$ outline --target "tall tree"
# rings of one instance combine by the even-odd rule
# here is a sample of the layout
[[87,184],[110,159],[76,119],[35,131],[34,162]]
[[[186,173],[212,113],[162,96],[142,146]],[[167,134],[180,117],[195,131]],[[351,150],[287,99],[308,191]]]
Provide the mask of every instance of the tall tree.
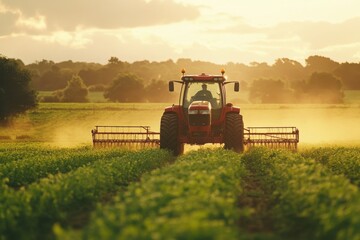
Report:
[[305,60],[306,62],[306,69],[310,75],[314,72],[326,72],[331,73],[336,69],[338,68],[340,64],[337,62],[336,62],[329,58],[321,56],[315,55],[314,56],[310,56]]
[[342,90],[342,84],[340,80],[330,73],[320,73],[315,72],[311,76],[307,82],[304,89],[307,96],[307,101],[314,103],[342,103],[343,101],[344,94]]
[[342,81],[345,89],[354,90],[360,90],[360,64],[358,63],[343,63],[335,70],[334,74],[339,77]]
[[8,123],[11,119],[13,117],[25,112],[27,110],[36,107],[37,103],[37,95],[35,91],[30,88],[31,76],[30,72],[24,69],[21,61],[13,59],[9,59],[4,57],[0,57],[0,123]]
[[74,73],[71,70],[67,69],[62,69],[57,66],[58,65],[52,65],[51,70],[47,71],[37,79],[34,83],[34,87],[38,90],[47,91],[51,91],[65,88],[67,84],[68,78],[69,80]]
[[279,60],[278,58],[272,68],[276,77],[289,82],[297,81],[301,80],[305,78],[304,72],[304,68],[299,62],[286,58],[280,58]]
[[284,81],[269,79],[260,79],[253,81],[253,82],[249,89],[250,91],[249,99],[251,102],[270,103],[282,103],[289,102],[293,101],[292,97],[293,95],[291,91],[285,87]]
[[87,97],[88,95],[88,90],[83,81],[78,75],[74,75],[71,80],[68,81],[66,88],[65,87],[62,91],[60,102],[87,102],[89,101]]
[[108,59],[108,64],[116,64],[120,63],[119,59],[116,57],[110,57],[109,61]]
[[174,100],[174,95],[170,94],[170,93],[168,90],[168,83],[160,80],[152,80],[150,84],[145,88],[146,98],[149,102],[170,102]]
[[104,97],[109,100],[115,102],[145,102],[145,95],[144,86],[141,79],[139,79],[136,75],[130,74],[119,74],[113,81],[110,86],[106,89],[104,93]]

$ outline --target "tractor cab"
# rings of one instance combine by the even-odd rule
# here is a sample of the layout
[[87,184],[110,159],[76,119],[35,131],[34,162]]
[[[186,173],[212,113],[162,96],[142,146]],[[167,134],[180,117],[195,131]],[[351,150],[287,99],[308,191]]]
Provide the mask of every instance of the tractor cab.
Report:
[[[179,105],[183,107],[183,112],[186,116],[189,112],[189,106],[194,102],[202,101],[203,102],[209,102],[211,107],[211,113],[213,117],[212,119],[217,120],[220,118],[222,109],[226,104],[226,97],[225,84],[231,83],[235,83],[234,90],[239,91],[239,82],[225,82],[224,71],[222,70],[222,75],[208,75],[204,73],[197,75],[184,75],[185,71],[183,70],[183,75],[181,79],[183,81],[169,81],[169,90],[172,91],[174,90],[174,82],[180,83],[182,84],[180,97],[179,100]],[[191,110],[190,113],[194,113]]]
[[180,100],[180,105],[182,106],[184,114],[187,116],[188,114],[192,115],[197,112],[192,111],[193,106],[201,104],[199,102],[204,106],[209,104],[209,106],[206,112],[202,111],[201,114],[207,113],[212,115],[212,119],[215,120],[219,118],[221,114],[221,110],[223,106],[225,97],[224,96],[225,92],[224,92],[222,83],[219,81],[210,80],[204,81],[200,78],[206,76],[204,74],[194,80],[188,81],[184,81],[184,83]]
[[183,90],[184,91],[183,98],[182,106],[187,109],[191,103],[195,101],[208,101],[211,105],[212,109],[219,109],[222,107],[223,103],[223,99],[224,99],[222,95],[221,85],[217,82],[212,82],[192,81],[194,82],[189,82],[185,83]]

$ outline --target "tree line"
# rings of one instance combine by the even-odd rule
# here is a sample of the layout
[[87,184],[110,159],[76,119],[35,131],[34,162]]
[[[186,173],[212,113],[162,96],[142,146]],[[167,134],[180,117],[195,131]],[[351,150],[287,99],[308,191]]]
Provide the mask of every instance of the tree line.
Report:
[[169,60],[160,62],[138,61],[131,63],[120,60],[116,57],[110,57],[107,64],[67,61],[56,63],[50,60],[44,60],[26,65],[19,59],[10,59],[0,55],[0,122],[7,122],[11,117],[36,106],[38,101],[36,91],[53,91],[52,96],[45,97],[43,101],[56,102],[87,102],[88,91],[98,91],[103,92],[105,98],[114,102],[170,102],[175,100],[177,95],[168,93],[167,82],[171,80],[177,80],[181,76],[180,69],[185,68],[188,74],[198,74],[203,73],[218,74],[223,67],[229,80],[239,80],[243,90],[249,91],[249,101],[256,103],[342,103],[344,95],[343,90],[360,90],[360,63],[340,63],[324,56],[310,56],[305,61],[305,65],[293,60],[286,58],[277,59],[274,64],[253,62],[248,65],[230,62],[222,65],[203,61],[195,61],[188,59]]
[[188,59],[169,60],[160,62],[138,61],[131,63],[120,60],[116,57],[111,57],[106,64],[67,61],[58,63],[47,60],[39,61],[25,66],[33,76],[32,85],[36,90],[47,91],[55,91],[65,88],[73,75],[77,75],[83,82],[89,91],[103,91],[108,101],[131,102],[167,102],[174,97],[167,92],[167,81],[176,80],[180,78],[180,69],[185,68],[188,74],[198,74],[202,73],[219,74],[221,68],[225,68],[228,79],[241,81],[242,89],[250,90],[249,101],[259,103],[286,103],[290,102],[329,103],[341,103],[343,98],[343,90],[360,90],[360,63],[340,63],[324,56],[310,56],[305,61],[305,65],[287,58],[277,59],[271,66],[267,63],[252,62],[248,65],[230,62],[222,65],[204,61],[195,61]]

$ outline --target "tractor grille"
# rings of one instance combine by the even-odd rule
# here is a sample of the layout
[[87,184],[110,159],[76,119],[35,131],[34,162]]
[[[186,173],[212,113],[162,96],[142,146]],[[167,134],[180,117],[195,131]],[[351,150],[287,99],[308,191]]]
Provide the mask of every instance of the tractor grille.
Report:
[[193,132],[192,134],[192,137],[197,137],[195,138],[202,137],[206,137],[208,133],[206,132],[201,131],[197,132]]
[[206,126],[210,125],[210,115],[208,114],[189,114],[189,124],[193,126]]

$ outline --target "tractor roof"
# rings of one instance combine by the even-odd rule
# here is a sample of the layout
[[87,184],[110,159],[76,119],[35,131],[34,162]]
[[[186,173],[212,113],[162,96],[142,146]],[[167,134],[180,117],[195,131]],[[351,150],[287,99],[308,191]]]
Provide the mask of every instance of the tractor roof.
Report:
[[208,75],[204,73],[203,73],[199,75],[186,75],[182,76],[181,80],[187,82],[208,81],[215,81],[224,82],[226,80],[224,76],[222,75]]

